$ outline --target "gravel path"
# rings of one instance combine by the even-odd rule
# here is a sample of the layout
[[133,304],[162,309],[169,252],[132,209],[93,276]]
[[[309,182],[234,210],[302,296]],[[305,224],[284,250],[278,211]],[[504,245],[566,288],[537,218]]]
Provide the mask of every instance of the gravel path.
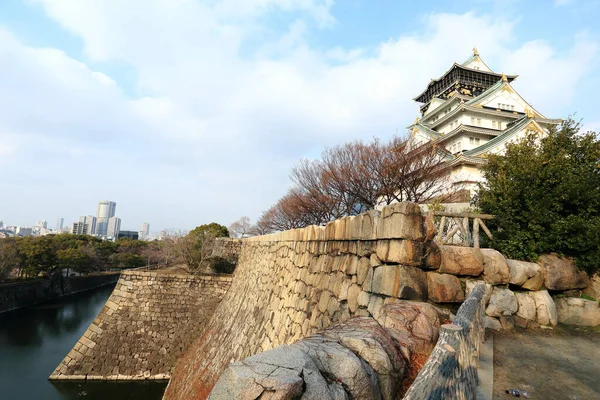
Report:
[[558,326],[552,330],[519,330],[495,333],[494,338],[494,399],[508,399],[515,398],[505,393],[506,389],[527,390],[531,399],[572,399],[585,400],[600,399],[600,328],[595,328]]

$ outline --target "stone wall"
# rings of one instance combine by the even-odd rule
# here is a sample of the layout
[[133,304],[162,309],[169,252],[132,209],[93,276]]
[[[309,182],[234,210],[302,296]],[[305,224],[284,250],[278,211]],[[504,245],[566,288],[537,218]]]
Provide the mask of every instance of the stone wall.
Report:
[[475,399],[478,384],[477,371],[479,349],[484,337],[484,315],[486,287],[482,284],[478,284],[471,292],[459,309],[452,324],[442,325],[438,341],[427,362],[403,398],[405,400],[448,399]]
[[118,280],[119,272],[114,273],[72,277],[63,277],[56,275],[51,278],[42,278],[30,281],[19,282],[0,285],[0,313],[36,304],[68,295],[115,283]]
[[[485,282],[484,302],[486,327],[509,328],[516,324],[523,326],[555,325],[558,321],[555,302],[546,288],[568,292],[570,288],[585,287],[587,277],[571,267],[564,276],[558,273],[566,268],[556,267],[553,262],[528,263],[507,259],[495,250],[466,248],[458,246],[438,246],[433,242],[435,227],[430,217],[422,214],[417,204],[399,203],[374,211],[334,221],[324,227],[314,226],[250,238],[242,241],[238,264],[231,287],[200,337],[178,362],[165,394],[165,399],[202,399],[207,397],[221,374],[229,364],[281,346],[290,345],[356,317],[368,317],[380,323],[382,311],[400,299],[423,301],[458,306],[478,283]],[[420,313],[401,312],[403,320],[422,328],[419,332],[420,341],[407,334],[392,335],[402,349],[405,361],[409,362],[412,353],[428,354],[438,336],[439,320],[437,326]],[[564,307],[581,307],[581,319],[598,311],[598,303],[589,305],[584,301],[564,301]]]
[[102,380],[168,379],[176,360],[198,336],[231,284],[232,277],[226,276],[199,276],[167,274],[131,270],[123,272],[112,294],[99,314],[76,344],[51,375],[49,379]]
[[[383,307],[398,299],[426,300],[428,296],[427,270],[435,263],[436,255],[429,252],[429,241],[436,235],[432,222],[423,217],[417,204],[401,203],[386,208],[381,212],[375,211],[335,221],[324,227],[315,226],[246,239],[241,248],[238,264],[230,290],[225,296],[203,333],[178,362],[165,395],[169,399],[197,399],[206,398],[222,372],[231,361],[239,360],[281,345],[292,344],[338,322],[343,322],[355,316],[379,318]],[[406,345],[408,351],[426,351],[432,338],[437,338],[437,329],[434,325],[422,333],[430,338]]]
[[233,263],[237,263],[241,249],[243,241],[242,239],[228,238],[216,238],[214,247],[212,253],[212,257],[221,257],[227,259]]

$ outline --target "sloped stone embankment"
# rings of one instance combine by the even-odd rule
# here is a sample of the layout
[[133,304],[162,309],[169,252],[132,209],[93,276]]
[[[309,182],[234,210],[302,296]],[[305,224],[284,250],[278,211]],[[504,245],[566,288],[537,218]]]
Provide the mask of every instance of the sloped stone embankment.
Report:
[[106,304],[87,330],[51,375],[49,379],[101,380],[169,379],[174,363],[200,333],[230,285],[231,277],[164,274],[158,272],[124,271]]

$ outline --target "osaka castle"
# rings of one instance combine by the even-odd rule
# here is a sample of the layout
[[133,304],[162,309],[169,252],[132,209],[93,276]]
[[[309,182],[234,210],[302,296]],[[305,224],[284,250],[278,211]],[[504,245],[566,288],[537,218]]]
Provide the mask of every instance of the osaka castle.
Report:
[[477,49],[473,49],[473,55],[462,64],[454,63],[439,79],[432,79],[423,92],[413,99],[420,104],[420,114],[412,125],[408,127],[411,132],[411,142],[417,145],[432,141],[439,145],[451,171],[449,177],[452,191],[472,194],[477,185],[483,178],[480,168],[485,164],[487,154],[503,154],[506,145],[527,135],[531,131],[544,135],[548,132],[549,127],[560,123],[561,119],[548,119],[520,96],[511,84],[518,76],[494,72],[481,59]]

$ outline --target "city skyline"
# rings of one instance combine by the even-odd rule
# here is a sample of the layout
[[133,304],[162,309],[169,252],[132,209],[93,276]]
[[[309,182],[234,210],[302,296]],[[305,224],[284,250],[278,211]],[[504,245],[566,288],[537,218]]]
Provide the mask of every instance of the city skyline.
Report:
[[454,61],[462,62],[476,46],[482,57],[500,73],[520,74],[513,87],[534,107],[553,117],[582,119],[584,127],[597,130],[600,126],[595,100],[600,58],[600,2],[579,0],[559,0],[542,4],[520,0],[497,3],[479,0],[432,1],[425,3],[309,0],[305,2],[249,1],[240,7],[195,1],[177,2],[158,0],[149,8],[143,1],[113,2],[90,0],[85,7],[56,0],[0,1],[0,51],[7,55],[0,67],[0,100],[6,107],[0,118],[0,165],[3,185],[19,195],[4,197],[0,203],[1,218],[11,224],[32,226],[39,219],[51,220],[61,215],[69,224],[84,214],[93,214],[99,198],[116,200],[124,226],[135,231],[148,219],[156,231],[169,228],[190,229],[210,221],[228,225],[246,214],[253,222],[288,190],[290,169],[301,159],[315,159],[324,148],[355,140],[386,139],[405,133],[419,107],[411,99],[422,91],[422,83],[443,74]]

